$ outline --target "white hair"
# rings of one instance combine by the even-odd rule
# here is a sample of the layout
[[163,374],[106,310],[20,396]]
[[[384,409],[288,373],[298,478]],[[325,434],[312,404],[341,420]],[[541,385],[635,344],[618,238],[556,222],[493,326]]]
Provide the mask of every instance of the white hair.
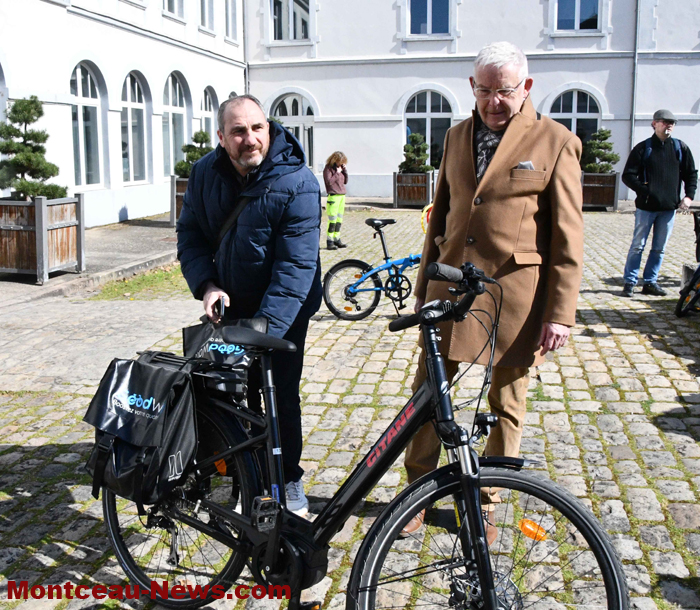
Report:
[[482,48],[475,59],[474,66],[475,73],[478,70],[487,66],[493,66],[497,68],[512,64],[519,68],[519,75],[521,79],[527,77],[528,73],[527,59],[523,51],[513,44],[505,41],[502,41],[489,44]]

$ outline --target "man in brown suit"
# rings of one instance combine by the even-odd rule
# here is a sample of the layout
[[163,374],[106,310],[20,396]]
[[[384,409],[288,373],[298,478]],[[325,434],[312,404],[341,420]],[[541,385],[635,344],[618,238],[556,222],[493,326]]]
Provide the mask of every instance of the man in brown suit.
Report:
[[[506,41],[485,46],[475,60],[475,76],[469,78],[476,98],[476,110],[471,118],[448,130],[416,288],[416,311],[427,301],[450,298],[446,283],[425,280],[425,268],[430,262],[438,262],[458,267],[467,260],[498,280],[503,288],[503,305],[497,339],[491,388],[488,395],[490,410],[499,417],[499,424],[488,437],[485,455],[518,456],[521,441],[530,366],[542,364],[545,354],[565,344],[574,321],[582,271],[583,253],[582,195],[580,181],[581,140],[555,121],[537,115],[529,96],[533,81],[527,73],[527,59],[521,50]],[[459,362],[488,363],[489,348],[481,352],[488,334],[472,315],[462,323],[442,323],[440,348],[450,381],[457,373]],[[409,483],[437,467],[441,446],[431,423],[422,428],[407,449],[405,463]],[[426,377],[423,352],[412,390],[416,391]],[[495,315],[493,301],[484,295],[474,305]],[[411,533],[423,524],[419,515],[404,530]],[[492,539],[496,534],[487,527],[487,538]],[[486,501],[499,502],[496,494]]]

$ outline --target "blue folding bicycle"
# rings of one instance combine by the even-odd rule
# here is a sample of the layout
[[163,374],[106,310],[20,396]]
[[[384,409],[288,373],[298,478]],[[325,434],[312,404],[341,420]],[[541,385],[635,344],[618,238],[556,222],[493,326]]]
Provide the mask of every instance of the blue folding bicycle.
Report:
[[[370,218],[365,220],[366,224],[375,230],[373,238],[380,237],[384,255],[384,263],[376,267],[358,259],[348,259],[335,264],[326,274],[323,281],[323,296],[327,307],[338,318],[346,320],[360,320],[370,315],[378,306],[382,293],[392,301],[397,312],[403,308],[412,291],[412,284],[409,278],[404,274],[405,270],[419,264],[421,259],[421,254],[411,254],[403,258],[392,260],[389,254],[383,231],[384,226],[396,223],[396,219],[380,219]],[[382,275],[387,272],[386,280]]]

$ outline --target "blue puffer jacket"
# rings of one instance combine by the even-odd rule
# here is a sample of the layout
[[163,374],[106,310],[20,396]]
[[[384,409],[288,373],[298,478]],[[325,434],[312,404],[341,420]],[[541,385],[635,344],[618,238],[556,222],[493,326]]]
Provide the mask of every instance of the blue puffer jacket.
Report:
[[240,194],[252,198],[239,216],[236,228],[228,232],[215,254],[214,249],[219,231],[231,213],[240,188],[231,172],[232,167],[226,151],[220,146],[193,165],[180,217],[177,224],[178,254],[183,274],[195,298],[202,299],[205,283],[211,280],[228,294],[231,300],[231,313],[236,317],[265,316],[269,322],[269,334],[282,338],[296,319],[309,318],[319,309],[322,294],[319,246],[321,211],[319,183],[306,165],[303,151],[298,141],[285,129],[274,123],[270,123],[270,150],[255,176]]

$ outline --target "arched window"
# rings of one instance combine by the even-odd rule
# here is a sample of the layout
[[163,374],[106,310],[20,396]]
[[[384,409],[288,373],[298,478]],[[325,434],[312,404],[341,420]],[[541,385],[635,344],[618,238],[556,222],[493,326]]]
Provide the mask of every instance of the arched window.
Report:
[[163,94],[163,117],[162,121],[163,139],[164,173],[167,177],[172,174],[176,163],[184,158],[182,147],[185,143],[185,98],[183,86],[176,74],[172,72],[166,81]]
[[314,118],[313,108],[307,99],[298,94],[291,94],[282,98],[275,103],[272,108],[272,117],[284,117],[282,123],[301,143],[307,157],[307,164],[313,168],[314,156],[314,144],[313,140]]
[[405,113],[406,123],[406,135],[407,141],[410,134],[419,133],[424,136],[425,140],[429,145],[429,159],[428,163],[437,169],[440,165],[444,151],[443,149],[445,136],[452,123],[452,109],[447,99],[439,93],[434,91],[423,91],[414,95],[408,102]]
[[70,82],[70,91],[73,97],[72,112],[72,125],[75,175],[75,186],[101,184],[100,163],[101,159],[100,150],[100,129],[101,119],[100,115],[101,105],[97,83],[95,76],[87,65],[82,63],[77,65],[72,74]]
[[551,107],[549,117],[567,127],[573,132],[584,142],[598,129],[600,114],[598,103],[590,94],[579,90],[570,90],[557,97]]
[[121,94],[122,107],[121,114],[121,134],[123,177],[123,182],[133,182],[146,180],[147,176],[146,159],[146,130],[145,125],[146,105],[142,87],[138,78],[134,73],[130,73],[124,82]]
[[218,103],[217,105],[215,97],[210,88],[204,90],[200,109],[202,113],[202,130],[206,131],[210,136],[210,142],[213,146],[216,141],[217,119]]

